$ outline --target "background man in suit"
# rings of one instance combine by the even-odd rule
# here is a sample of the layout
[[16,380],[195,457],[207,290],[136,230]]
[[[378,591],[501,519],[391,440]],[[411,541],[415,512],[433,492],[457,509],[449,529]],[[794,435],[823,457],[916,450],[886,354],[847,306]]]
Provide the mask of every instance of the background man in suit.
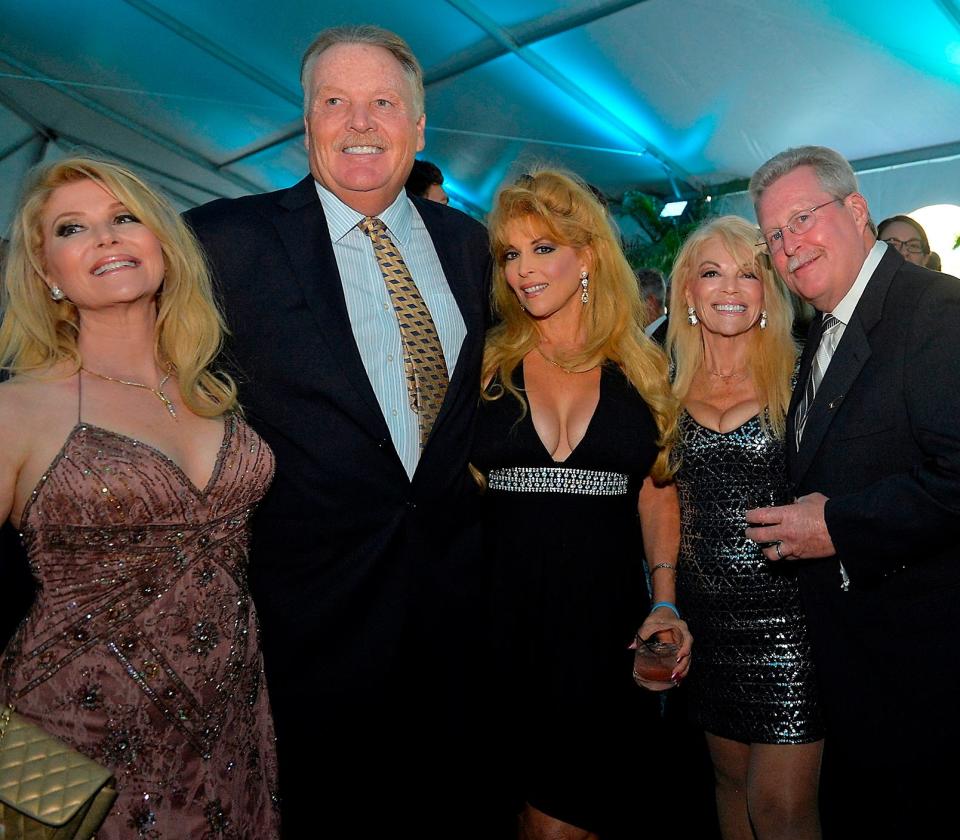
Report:
[[647,322],[645,326],[645,334],[650,337],[661,346],[665,345],[668,322],[668,317],[666,309],[667,287],[662,273],[658,269],[647,267],[642,267],[635,270],[641,297],[647,308]]
[[[417,151],[424,147],[423,81],[420,66],[402,38],[376,27],[362,26],[324,30],[306,52],[302,66],[310,176],[286,191],[210,203],[187,214],[214,267],[233,338],[227,350],[240,378],[242,404],[277,455],[277,476],[255,524],[251,582],[262,625],[267,676],[277,726],[286,837],[377,837],[407,830],[417,837],[491,835],[482,828],[481,791],[470,773],[482,760],[483,716],[473,710],[485,681],[481,650],[485,583],[478,555],[474,486],[467,468],[477,398],[490,266],[486,232],[480,224],[439,204],[407,197],[402,189]],[[428,373],[412,344],[427,342]],[[407,305],[418,308],[412,325],[403,319]],[[471,811],[466,826],[448,822]]]
[[818,309],[804,351],[787,428],[788,465],[798,498],[794,504],[747,512],[748,536],[763,544],[768,561],[797,560],[828,724],[826,768],[834,799],[826,813],[839,837],[921,837],[925,826],[944,812],[942,757],[956,763],[960,690],[958,602],[960,595],[960,404],[960,281],[905,262],[899,252],[876,240],[866,203],[849,164],[832,149],[804,146],[777,154],[754,174],[750,187],[761,229],[775,267],[791,289]]

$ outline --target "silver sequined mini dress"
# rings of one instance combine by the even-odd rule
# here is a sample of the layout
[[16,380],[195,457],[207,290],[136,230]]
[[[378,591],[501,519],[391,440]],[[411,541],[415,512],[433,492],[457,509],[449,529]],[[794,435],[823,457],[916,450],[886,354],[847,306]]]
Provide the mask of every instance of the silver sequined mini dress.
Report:
[[745,510],[787,500],[788,493],[782,441],[765,434],[758,415],[726,434],[700,426],[685,410],[680,417],[680,438],[675,453],[680,465],[676,474],[681,510],[681,542],[677,600],[695,638],[693,663],[688,680],[691,710],[698,724],[709,733],[745,743],[794,744],[812,742],[823,737],[810,644],[793,570],[788,565],[767,563],[757,546],[745,537]]

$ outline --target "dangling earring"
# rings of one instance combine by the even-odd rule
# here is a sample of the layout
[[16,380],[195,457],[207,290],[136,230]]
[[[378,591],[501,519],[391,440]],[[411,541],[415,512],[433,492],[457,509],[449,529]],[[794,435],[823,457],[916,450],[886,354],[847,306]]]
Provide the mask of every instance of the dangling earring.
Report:
[[688,316],[688,321],[691,326],[696,326],[699,322],[696,311],[694,306],[689,306],[687,310]]
[[588,289],[589,277],[587,271],[583,270],[580,276],[580,284],[582,288],[581,299],[582,304],[586,305],[589,300],[589,294]]
[[57,285],[53,285],[50,289],[50,295],[51,299],[57,302],[64,300],[66,296],[63,290]]
[[759,321],[759,328],[762,330],[766,329],[768,324],[767,313],[765,309],[763,309]]

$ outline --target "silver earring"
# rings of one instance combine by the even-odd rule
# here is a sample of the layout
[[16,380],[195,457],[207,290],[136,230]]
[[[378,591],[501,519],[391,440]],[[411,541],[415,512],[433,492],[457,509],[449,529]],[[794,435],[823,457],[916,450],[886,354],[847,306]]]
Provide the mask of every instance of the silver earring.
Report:
[[66,296],[63,290],[57,285],[53,285],[50,289],[50,295],[51,299],[57,302],[64,300]]
[[580,276],[580,284],[582,288],[581,299],[582,304],[586,305],[589,300],[589,294],[588,289],[589,277],[587,271],[583,270]]
[[696,326],[699,322],[696,311],[694,306],[689,306],[687,310],[688,321],[691,326]]
[[761,311],[761,316],[759,320],[759,328],[762,330],[766,329],[768,324],[767,313],[765,309]]

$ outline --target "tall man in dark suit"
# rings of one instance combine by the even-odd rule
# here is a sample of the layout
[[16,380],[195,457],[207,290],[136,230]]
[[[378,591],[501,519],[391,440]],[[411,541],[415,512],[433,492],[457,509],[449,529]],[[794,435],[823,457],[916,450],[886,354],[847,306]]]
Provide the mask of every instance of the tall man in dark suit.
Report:
[[[417,151],[424,147],[424,96],[421,67],[402,38],[374,26],[327,29],[309,47],[301,66],[310,175],[288,190],[211,203],[187,214],[213,265],[232,335],[227,354],[239,375],[241,402],[278,457],[275,483],[254,524],[252,586],[261,621],[268,682],[277,727],[285,837],[469,836],[482,832],[481,789],[470,772],[482,759],[483,716],[471,706],[485,683],[481,649],[485,584],[478,552],[474,485],[467,471],[476,403],[490,268],[486,232],[480,224],[435,202],[407,198],[403,187]],[[450,824],[459,815],[469,820],[465,827]]]
[[778,154],[756,171],[749,185],[763,236],[775,266],[792,290],[818,310],[807,339],[788,420],[787,439],[788,464],[798,498],[794,504],[747,512],[748,535],[762,544],[768,561],[796,560],[812,636],[828,726],[826,759],[833,799],[826,809],[837,837],[919,837],[946,809],[944,759],[956,768],[960,709],[960,340],[960,280],[912,265],[877,238],[851,166],[837,152],[821,147],[801,147]]

